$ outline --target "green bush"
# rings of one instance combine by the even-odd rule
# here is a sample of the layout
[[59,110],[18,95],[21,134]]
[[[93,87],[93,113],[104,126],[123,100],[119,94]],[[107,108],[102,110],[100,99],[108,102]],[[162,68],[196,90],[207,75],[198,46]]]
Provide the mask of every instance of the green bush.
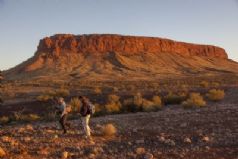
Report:
[[214,101],[219,101],[224,99],[225,94],[224,90],[214,89],[213,89],[209,90],[209,92],[205,95],[207,96],[209,100]]
[[206,106],[206,103],[203,98],[199,93],[191,93],[188,99],[181,104],[185,107],[183,108],[191,108],[198,107],[202,107]]

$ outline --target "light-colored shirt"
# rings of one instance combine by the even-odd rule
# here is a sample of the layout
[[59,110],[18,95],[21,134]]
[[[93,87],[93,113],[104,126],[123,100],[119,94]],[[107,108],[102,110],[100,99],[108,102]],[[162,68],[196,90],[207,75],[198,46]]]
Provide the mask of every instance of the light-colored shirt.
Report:
[[61,114],[61,118],[64,114],[65,115],[68,113],[66,107],[66,103],[64,102],[62,102],[58,107],[62,113]]

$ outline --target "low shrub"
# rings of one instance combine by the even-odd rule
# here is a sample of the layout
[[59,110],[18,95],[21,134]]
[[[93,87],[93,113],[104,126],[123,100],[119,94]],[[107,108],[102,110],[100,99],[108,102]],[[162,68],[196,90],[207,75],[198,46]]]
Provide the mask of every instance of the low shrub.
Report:
[[123,110],[129,112],[133,112],[142,111],[142,107],[143,101],[144,100],[141,94],[142,93],[137,93],[137,94],[132,97],[134,98],[125,99],[123,102],[123,106],[124,104]]
[[121,104],[119,100],[120,98],[119,96],[113,95],[109,95],[108,97],[108,101],[106,105],[105,106],[106,112],[111,113],[116,113],[120,112],[121,108]]
[[93,115],[97,116],[102,115],[106,113],[105,111],[105,107],[104,106],[99,104],[95,104],[95,114]]
[[94,90],[94,93],[99,94],[103,93],[102,92],[102,90],[98,87],[97,86]]
[[20,118],[24,121],[35,121],[40,119],[40,116],[36,114],[27,114],[25,115],[24,115]]
[[102,127],[102,134],[105,136],[113,136],[117,133],[117,129],[116,128],[113,124],[110,123],[105,125]]
[[121,108],[121,104],[117,102],[118,103],[113,103],[115,102],[111,103],[107,103],[105,106],[106,112],[111,113],[116,113],[120,112]]
[[0,117],[0,124],[5,124],[9,122],[10,121],[9,117],[5,116],[1,116],[3,117]]
[[209,92],[205,95],[207,96],[209,100],[214,101],[219,101],[224,99],[225,94],[224,90],[214,89],[213,89],[209,90]]
[[81,102],[78,98],[74,97],[76,98],[72,98],[69,103],[70,107],[71,105],[72,112],[79,112],[80,110]]
[[142,105],[142,111],[150,112],[151,111],[155,111],[156,109],[155,104],[151,101],[144,99]]
[[70,93],[69,90],[62,88],[58,90],[56,90],[55,95],[57,97],[64,97],[69,96]]
[[205,81],[201,81],[200,84],[200,86],[204,88],[208,88],[209,86],[209,82]]
[[162,107],[162,101],[160,97],[161,96],[153,96],[152,100],[155,106],[156,105],[158,107]]
[[212,82],[211,85],[212,87],[216,87],[216,88],[220,86],[221,84],[218,82]]
[[138,108],[142,106],[143,101],[143,97],[142,97],[141,93],[137,93],[133,98],[133,104],[138,107]]
[[45,94],[44,95],[40,95],[36,98],[38,102],[39,101],[42,102],[46,102],[50,100],[51,98],[52,100],[52,96]]
[[199,93],[191,93],[188,99],[181,104],[185,107],[183,108],[187,108],[200,107],[204,107],[206,104],[206,103],[203,98]]
[[180,95],[175,94],[171,92],[163,98],[163,101],[165,105],[182,104],[181,103],[186,100],[187,97],[185,97],[187,96],[182,94]]

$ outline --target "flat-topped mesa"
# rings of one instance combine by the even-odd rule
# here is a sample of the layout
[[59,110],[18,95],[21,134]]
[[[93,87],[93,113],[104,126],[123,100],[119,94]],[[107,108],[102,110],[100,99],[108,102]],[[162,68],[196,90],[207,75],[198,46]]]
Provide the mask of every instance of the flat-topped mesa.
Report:
[[129,55],[145,53],[175,53],[180,54],[184,56],[203,56],[219,58],[224,59],[228,58],[227,54],[224,49],[214,46],[208,45],[204,45],[192,44],[183,42],[179,42],[167,39],[158,38],[152,37],[128,36],[105,34],[76,35],[66,34],[56,34],[56,35],[42,39],[39,44],[38,48],[37,53],[48,53],[49,56],[58,57],[62,54],[69,53],[91,53],[96,54],[112,52],[116,52],[120,53],[124,55]]

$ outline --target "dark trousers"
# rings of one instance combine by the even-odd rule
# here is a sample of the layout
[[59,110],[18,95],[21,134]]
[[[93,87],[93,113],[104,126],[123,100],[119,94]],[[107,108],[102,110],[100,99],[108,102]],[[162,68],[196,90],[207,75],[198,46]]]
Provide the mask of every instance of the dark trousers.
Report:
[[67,126],[69,127],[70,126],[68,122],[67,124],[67,115],[63,115],[60,119],[60,121],[59,121],[63,130],[64,130],[64,133],[67,133],[66,125]]

